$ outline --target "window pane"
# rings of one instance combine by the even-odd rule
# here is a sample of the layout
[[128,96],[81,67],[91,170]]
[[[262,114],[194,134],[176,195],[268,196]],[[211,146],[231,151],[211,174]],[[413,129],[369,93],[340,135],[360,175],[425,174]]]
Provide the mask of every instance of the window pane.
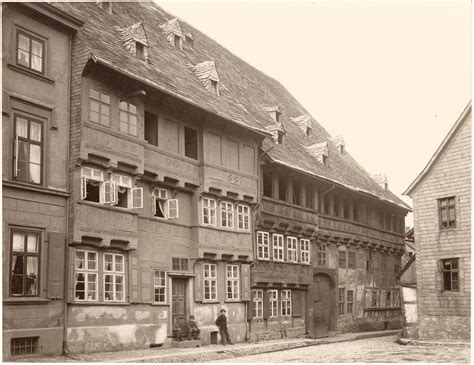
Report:
[[115,259],[115,271],[122,272],[123,272],[124,268],[123,267],[123,256],[116,256]]
[[129,112],[135,114],[137,114],[137,110],[135,105],[133,104],[129,104]]
[[88,252],[88,269],[91,270],[96,270],[96,253],[92,252]]
[[36,164],[40,164],[41,160],[41,146],[33,144],[30,144],[30,157],[29,161],[32,163]]
[[129,124],[132,126],[136,126],[137,124],[137,116],[135,115],[130,115],[129,118]]
[[123,101],[122,100],[119,104],[119,109],[123,110],[127,110],[127,103]]
[[35,234],[28,234],[27,241],[27,251],[30,252],[34,253],[38,253],[38,241],[37,243],[38,236]]
[[96,90],[92,88],[90,88],[89,91],[89,96],[94,99],[98,100],[99,98],[99,92]]
[[18,48],[22,50],[24,50],[28,52],[30,51],[30,39],[24,35],[23,34],[19,34],[18,37]]
[[[113,256],[110,254],[105,254],[104,257],[104,270],[107,271],[113,271]],[[109,275],[106,276],[109,277]]]
[[110,104],[110,96],[108,94],[102,93],[101,94],[100,100],[104,103],[109,104]]
[[129,133],[132,135],[136,136],[137,134],[137,127],[132,125],[130,125],[129,128]]
[[95,122],[99,122],[99,116],[98,112],[95,112],[91,110],[90,113],[90,121]]
[[16,120],[16,133],[19,137],[28,138],[28,122],[26,119],[19,117],[17,117]]
[[17,63],[22,66],[29,67],[29,53],[25,52],[27,51],[18,50],[18,56]]
[[42,43],[32,39],[31,46],[31,52],[32,54],[37,56],[42,57],[43,53],[43,45]]
[[95,112],[99,112],[99,103],[97,101],[91,100],[90,101],[90,110]]
[[30,164],[30,178],[31,182],[36,183],[41,183],[41,170],[40,165],[34,164]]
[[106,105],[102,105],[101,108],[101,113],[105,116],[109,116],[110,114],[110,107]]
[[34,55],[32,55],[31,60],[31,67],[32,69],[37,71],[42,72],[42,58]]
[[458,260],[456,259],[452,260],[451,263],[452,269],[457,269],[458,267]]
[[13,256],[12,259],[12,273],[14,274],[23,275],[24,267],[24,256]]
[[13,233],[13,243],[12,248],[13,246],[13,251],[19,252],[23,252],[24,250],[24,234],[17,233]]
[[445,271],[443,274],[444,288],[446,290],[451,290],[451,276],[449,271]]
[[76,256],[75,254],[76,261],[75,259],[76,266],[74,266],[78,269],[84,269],[85,267],[85,253],[81,251],[76,251]]
[[41,125],[40,123],[32,122],[30,124],[30,139],[39,142],[41,142]]

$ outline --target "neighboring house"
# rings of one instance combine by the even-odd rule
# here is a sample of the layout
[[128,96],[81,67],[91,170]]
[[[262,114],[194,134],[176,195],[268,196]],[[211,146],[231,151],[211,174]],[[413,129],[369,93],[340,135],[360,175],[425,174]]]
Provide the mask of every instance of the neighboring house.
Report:
[[420,339],[439,340],[470,340],[471,255],[471,101],[467,106],[426,166],[404,193],[413,198],[415,228],[418,335]]
[[3,85],[2,130],[3,246],[3,360],[10,360],[19,355],[40,354],[61,354],[64,337],[64,289],[68,186],[69,114],[69,75],[71,64],[71,35],[83,24],[79,20],[45,3],[2,3],[2,79]]

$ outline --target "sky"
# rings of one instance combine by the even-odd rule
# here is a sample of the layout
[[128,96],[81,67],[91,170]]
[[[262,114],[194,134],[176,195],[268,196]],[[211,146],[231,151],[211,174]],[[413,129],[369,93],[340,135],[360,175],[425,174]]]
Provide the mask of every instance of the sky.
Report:
[[[401,195],[427,163],[471,98],[471,10],[469,1],[454,0],[444,1],[335,1],[252,2],[157,2],[164,9],[197,28],[247,62],[283,84],[331,135],[343,135],[347,151],[371,174],[382,172],[387,174],[389,189],[411,205],[411,199]],[[406,223],[413,224],[410,216]]]

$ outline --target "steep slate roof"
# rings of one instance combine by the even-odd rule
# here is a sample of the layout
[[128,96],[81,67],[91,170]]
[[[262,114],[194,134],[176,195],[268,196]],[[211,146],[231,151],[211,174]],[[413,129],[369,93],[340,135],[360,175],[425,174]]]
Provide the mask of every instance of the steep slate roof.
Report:
[[[175,18],[153,3],[128,3],[118,2],[113,4],[113,14],[107,13],[93,3],[51,3],[55,6],[85,21],[85,25],[78,33],[79,39],[88,47],[94,60],[110,67],[226,119],[268,136],[263,143],[263,148],[275,163],[293,168],[305,173],[316,176],[394,204],[408,210],[409,206],[392,193],[381,188],[357,162],[347,152],[342,155],[332,143],[328,143],[329,157],[327,166],[323,166],[306,150],[308,146],[329,141],[331,137],[325,129],[311,116],[312,136],[305,136],[291,119],[310,114],[280,83],[251,66],[205,35],[183,21],[179,19],[182,31],[193,35],[193,47],[183,47],[183,50],[177,49],[168,42],[160,25]],[[115,27],[125,28],[142,21],[149,45],[149,60],[145,62],[130,54],[123,46]],[[193,71],[193,66],[208,60],[214,61],[219,73],[220,87],[220,96],[212,95],[203,85]],[[278,104],[282,113],[280,119],[286,131],[286,140],[283,146],[273,143],[266,127],[276,124],[265,107]]]
[[467,117],[471,115],[472,99],[467,105],[460,116],[456,122],[450,130],[426,166],[416,178],[410,185],[403,194],[408,195],[412,194],[413,192],[419,184],[426,176],[431,169],[436,163],[443,152],[447,147],[460,128],[460,126],[464,124],[467,119]]

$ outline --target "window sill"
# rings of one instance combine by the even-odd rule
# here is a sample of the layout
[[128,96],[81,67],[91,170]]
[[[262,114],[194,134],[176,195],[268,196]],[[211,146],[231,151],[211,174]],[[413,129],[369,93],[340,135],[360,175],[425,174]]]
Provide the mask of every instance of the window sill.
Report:
[[217,304],[221,303],[220,301],[216,300],[202,300],[202,303],[205,304]]
[[79,301],[74,301],[70,304],[75,305],[84,306],[88,305],[89,307],[90,305],[95,306],[128,306],[131,304],[127,302],[107,302],[91,301],[77,302]]
[[76,202],[78,203],[77,204],[85,205],[101,209],[118,212],[134,215],[138,216],[139,214],[138,212],[132,211],[132,210],[128,208],[124,208],[106,205],[94,202],[93,202],[81,200]]
[[17,181],[5,180],[2,181],[3,186],[15,188],[40,192],[48,194],[57,195],[67,197],[71,196],[70,195],[70,193],[66,191],[57,190],[44,187],[40,185],[35,185]]
[[12,304],[28,305],[29,304],[47,304],[51,302],[51,300],[43,298],[35,297],[11,297],[3,300],[3,303],[7,305]]
[[162,307],[166,306],[170,306],[170,303],[151,303],[152,306]]
[[56,80],[54,80],[42,75],[30,70],[14,64],[9,63],[8,66],[12,70],[25,75],[32,77],[49,84],[54,84]]
[[223,303],[239,303],[243,301],[240,299],[227,299],[223,301],[225,302]]

